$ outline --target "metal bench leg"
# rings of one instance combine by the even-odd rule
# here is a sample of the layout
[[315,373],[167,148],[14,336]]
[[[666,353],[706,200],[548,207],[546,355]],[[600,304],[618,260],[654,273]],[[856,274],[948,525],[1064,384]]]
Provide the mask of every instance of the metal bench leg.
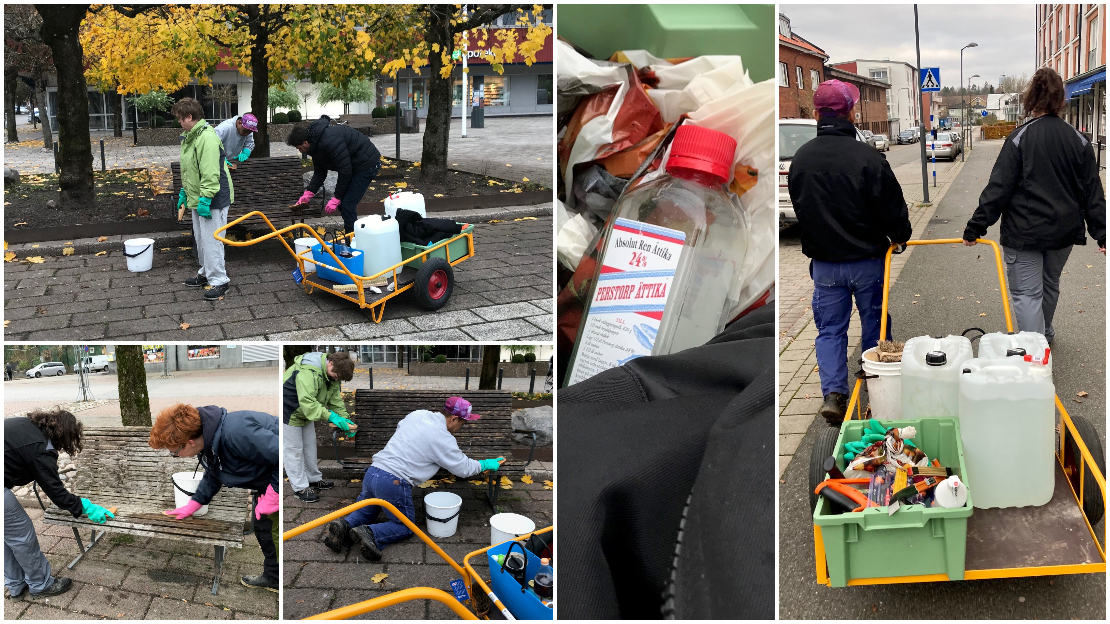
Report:
[[211,592],[212,595],[217,595],[218,588],[221,574],[225,551],[225,546],[214,546],[214,566],[215,574]]
[[532,442],[529,455],[528,460],[524,468],[525,470],[529,466],[533,458],[535,448],[537,440],[537,436],[535,431],[531,431]]
[[88,547],[85,547],[78,531],[77,527],[71,527],[78,545],[80,554],[67,566],[67,569],[72,569],[83,557],[100,539],[106,532],[102,531],[98,533],[94,528],[90,532],[90,543]]
[[487,494],[487,498],[490,503],[492,508],[495,512],[499,513],[498,503],[500,491],[500,481],[494,472],[489,477]]
[[347,468],[339,457],[338,446],[338,430],[332,432],[333,449],[334,449],[335,456],[337,463],[343,468]]

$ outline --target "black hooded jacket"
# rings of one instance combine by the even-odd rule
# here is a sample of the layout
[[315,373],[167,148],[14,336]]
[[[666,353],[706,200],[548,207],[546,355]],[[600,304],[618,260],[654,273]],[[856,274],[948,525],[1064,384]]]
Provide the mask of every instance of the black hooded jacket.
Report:
[[329,117],[323,114],[319,119],[311,123],[308,129],[310,147],[308,154],[313,157],[314,173],[306,189],[314,193],[318,192],[325,180],[329,170],[337,170],[338,176],[334,196],[342,199],[354,173],[361,171],[377,171],[380,167],[380,154],[371,141],[363,134],[345,125],[332,125]]
[[5,488],[10,489],[26,485],[35,481],[51,501],[61,509],[68,511],[75,517],[79,517],[84,511],[80,498],[66,490],[59,476],[58,463],[59,454],[39,428],[27,417],[4,419],[5,460],[4,476]]
[[279,452],[278,421],[276,417],[262,412],[246,411],[227,412],[224,408],[213,406],[197,407],[201,419],[204,448],[198,459],[206,472],[192,499],[207,505],[223,486],[244,488],[257,492],[265,492],[267,486],[272,486],[275,492],[279,492]]
[[429,218],[423,217],[417,212],[404,209],[398,209],[396,215],[399,227],[401,241],[412,243],[423,246],[427,246],[434,242],[440,241],[460,233],[462,229],[461,225],[451,219]]

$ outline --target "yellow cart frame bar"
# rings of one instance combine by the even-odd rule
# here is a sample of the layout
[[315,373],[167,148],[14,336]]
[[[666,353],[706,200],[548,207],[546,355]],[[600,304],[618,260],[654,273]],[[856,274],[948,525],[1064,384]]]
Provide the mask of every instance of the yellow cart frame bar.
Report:
[[[1077,432],[1069,414],[1057,395],[1055,402],[1063,424],[1057,458],[1066,475],[1071,470],[1077,471],[1079,476],[1078,488],[1068,479],[1074,499],[1082,509],[1086,480],[1094,479],[1105,505],[1106,493],[1105,479],[1084,442]],[[973,580],[1090,573],[1106,573],[1105,550],[1097,535],[1084,514],[1084,520],[1102,559],[1101,563],[965,571],[965,580]],[[980,238],[976,242],[989,245],[994,252],[1007,331],[1014,331],[1005,278],[1005,270],[1000,247],[996,242]],[[849,579],[848,586],[948,581],[949,577],[945,574],[922,575],[860,579]],[[831,586],[825,556],[825,550],[820,526],[814,524],[814,537],[817,583]],[[889,303],[891,258],[896,246],[891,246],[885,257],[884,284],[880,330],[879,336],[885,336]],[[863,410],[859,400],[863,379],[857,379],[847,408],[846,419],[863,418]],[[1070,437],[1080,451],[1079,465],[1070,467],[1064,464],[1066,441]],[[926,245],[963,245],[962,238],[907,241],[907,246]]]

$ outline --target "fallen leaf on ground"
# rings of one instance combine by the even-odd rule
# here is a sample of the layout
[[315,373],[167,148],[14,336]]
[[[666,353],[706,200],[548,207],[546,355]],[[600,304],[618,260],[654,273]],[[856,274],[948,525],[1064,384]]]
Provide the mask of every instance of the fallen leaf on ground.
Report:
[[33,248],[38,248],[39,246],[38,244],[34,244],[30,246]]
[[432,479],[428,480],[416,486],[422,488],[437,487],[438,484],[436,480]]
[[188,323],[181,323],[180,325],[180,329],[185,330],[186,330],[192,326]]
[[5,328],[8,327],[11,321],[9,320],[5,320],[4,322],[4,326]]
[[525,217],[514,219],[514,221],[525,221],[538,220],[536,219],[538,218],[529,216],[530,217]]
[[530,181],[529,178],[525,177],[523,177],[522,180],[524,182],[528,182]]
[[980,313],[979,315],[980,317],[984,317],[988,315],[985,313]]
[[96,256],[100,256],[105,255],[109,252],[105,251],[100,251],[102,252],[96,252],[94,255]]
[[6,262],[11,262],[15,260],[17,256],[18,255],[14,252],[6,252],[4,257]]
[[40,264],[44,262],[44,261],[43,257],[39,256],[32,256],[34,257],[30,257],[26,258],[26,261],[35,264]]
[[75,249],[71,247],[66,247],[68,248],[63,249],[62,255],[65,256],[71,256],[75,254]]
[[25,226],[28,224],[25,222],[18,222],[20,223],[16,223],[12,226],[15,227]]
[[96,240],[99,242],[106,242],[108,238],[107,236],[101,236]]
[[504,166],[508,167],[512,167],[512,165],[511,164],[507,164]]
[[1085,391],[1080,391],[1075,394],[1079,397],[1083,397],[1084,398],[1090,395]]
[[496,223],[500,223],[504,221],[502,220],[495,219],[487,222],[488,223],[492,224]]
[[467,482],[473,485],[485,485],[485,482],[481,480],[470,480]]
[[438,194],[434,194],[434,197],[444,197],[444,195],[442,194],[436,193]]
[[408,187],[406,186],[408,186],[406,182],[397,182],[394,184],[397,188],[401,188],[403,189]]
[[548,480],[544,480],[544,488],[545,490],[549,490],[553,489],[554,484],[552,481]]
[[528,484],[532,484],[533,482],[533,478],[529,475],[525,475],[520,478],[522,483]]
[[506,476],[502,476],[500,482],[501,487],[508,489],[512,489],[512,483],[511,479]]
[[377,573],[370,578],[373,583],[382,583],[389,575],[385,573]]

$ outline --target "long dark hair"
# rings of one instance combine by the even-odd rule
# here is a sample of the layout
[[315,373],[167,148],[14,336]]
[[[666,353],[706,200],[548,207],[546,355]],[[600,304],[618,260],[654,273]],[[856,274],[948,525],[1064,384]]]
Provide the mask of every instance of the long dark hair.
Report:
[[1058,73],[1052,69],[1047,67],[1037,70],[1025,89],[1023,96],[1023,105],[1026,116],[1042,113],[1052,115],[1056,115],[1063,106],[1065,99],[1065,93],[1062,80]]
[[42,432],[51,442],[56,449],[63,451],[72,456],[80,452],[83,445],[83,424],[70,412],[58,409],[53,411],[37,410],[26,415]]

